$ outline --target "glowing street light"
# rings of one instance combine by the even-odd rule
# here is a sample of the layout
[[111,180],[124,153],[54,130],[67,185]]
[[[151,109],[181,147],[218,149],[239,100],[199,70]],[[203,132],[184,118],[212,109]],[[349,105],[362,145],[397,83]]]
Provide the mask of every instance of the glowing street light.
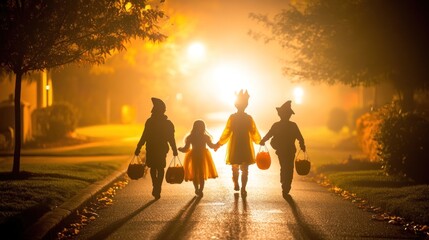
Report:
[[201,60],[204,58],[206,51],[204,44],[203,44],[200,42],[193,42],[188,46],[187,51],[188,58],[191,60],[198,61],[196,60]]
[[50,86],[48,83],[45,87],[46,91],[46,107],[50,106],[49,105],[49,94]]
[[302,87],[295,87],[293,91],[294,98],[294,102],[297,104],[301,104],[303,103],[303,99],[304,91]]

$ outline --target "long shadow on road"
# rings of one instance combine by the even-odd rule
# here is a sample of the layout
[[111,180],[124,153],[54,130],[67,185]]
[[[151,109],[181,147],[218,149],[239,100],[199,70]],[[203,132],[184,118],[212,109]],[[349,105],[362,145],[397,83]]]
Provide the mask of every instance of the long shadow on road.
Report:
[[249,223],[248,217],[250,213],[246,197],[242,197],[242,206],[240,212],[239,203],[239,193],[234,193],[234,203],[233,208],[227,219],[225,223],[225,227],[226,239],[240,239],[247,238],[249,233],[247,227]]
[[89,238],[90,240],[94,240],[105,239],[111,234],[113,233],[131,219],[157,201],[156,199],[155,199],[148,202],[144,205],[132,213],[125,217],[116,221],[109,225],[104,228],[94,235]]
[[289,195],[285,197],[286,202],[288,203],[292,211],[297,226],[289,226],[290,232],[294,235],[294,239],[301,239],[316,240],[323,239],[322,234],[318,233],[312,229],[311,228],[308,223],[306,223],[300,211],[292,197]]
[[189,221],[194,211],[201,199],[200,197],[193,197],[179,212],[167,225],[163,228],[155,239],[159,240],[174,239],[184,239],[185,235],[184,234],[192,228],[194,224],[189,224]]

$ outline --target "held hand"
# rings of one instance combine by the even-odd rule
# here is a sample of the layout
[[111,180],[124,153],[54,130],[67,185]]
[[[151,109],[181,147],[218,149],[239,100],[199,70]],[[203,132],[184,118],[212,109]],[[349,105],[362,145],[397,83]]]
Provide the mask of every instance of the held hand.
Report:
[[301,145],[301,150],[304,152],[306,152],[306,146],[304,144],[302,147]]
[[134,154],[136,155],[134,156],[139,156],[140,152],[140,150],[138,149],[136,149]]
[[173,156],[178,156],[178,154],[177,150],[174,150],[173,152]]
[[260,141],[259,145],[262,146],[266,145],[265,144],[265,141]]
[[214,149],[215,153],[221,146],[222,145],[218,142],[218,144],[217,142]]

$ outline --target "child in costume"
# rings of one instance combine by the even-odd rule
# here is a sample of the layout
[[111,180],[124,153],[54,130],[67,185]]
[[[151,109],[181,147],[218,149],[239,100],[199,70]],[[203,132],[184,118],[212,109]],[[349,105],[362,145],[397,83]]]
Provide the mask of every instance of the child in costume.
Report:
[[237,108],[237,112],[231,115],[228,120],[225,128],[217,144],[217,148],[228,142],[228,145],[226,159],[226,164],[231,165],[232,167],[232,178],[234,185],[234,190],[239,191],[240,187],[238,181],[240,169],[242,173],[241,178],[241,192],[242,196],[246,196],[247,194],[246,188],[248,179],[248,166],[255,163],[255,155],[253,143],[259,144],[261,137],[256,127],[256,125],[252,117],[244,112],[248,104],[249,95],[247,91],[241,90],[237,95],[235,106]]
[[161,188],[164,177],[164,169],[166,166],[166,157],[169,150],[168,144],[170,145],[174,156],[178,156],[174,134],[175,132],[174,126],[165,114],[166,106],[164,102],[157,98],[151,98],[153,105],[151,117],[146,121],[144,130],[135,150],[135,155],[138,156],[143,145],[146,145],[146,164],[150,169],[151,178],[153,187],[152,194],[156,199],[160,199]]
[[205,127],[205,123],[201,120],[194,121],[193,127],[190,134],[185,138],[185,147],[179,147],[178,150],[182,152],[186,153],[184,161],[184,165],[185,175],[184,177],[185,181],[193,181],[194,186],[196,195],[202,197],[205,181],[209,178],[215,178],[219,176],[216,169],[210,151],[205,147],[207,146],[213,149],[217,146],[212,143],[211,137],[209,135],[206,131]]
[[270,144],[275,149],[279,159],[280,165],[280,176],[281,180],[283,197],[285,198],[288,196],[291,186],[293,176],[294,164],[295,153],[296,153],[295,141],[298,140],[301,149],[304,153],[306,149],[303,137],[296,123],[291,121],[290,122],[290,117],[295,113],[291,108],[291,101],[289,100],[280,107],[276,108],[279,116],[281,120],[273,124],[268,133],[264,136],[260,142],[260,145],[263,146],[267,140],[268,140],[272,137]]

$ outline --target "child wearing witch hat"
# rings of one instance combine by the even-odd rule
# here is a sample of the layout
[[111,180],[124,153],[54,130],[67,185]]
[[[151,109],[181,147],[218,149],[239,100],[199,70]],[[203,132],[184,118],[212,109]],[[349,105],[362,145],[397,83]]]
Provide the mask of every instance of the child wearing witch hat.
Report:
[[135,155],[139,155],[142,146],[146,144],[146,164],[150,169],[150,173],[153,187],[152,194],[156,199],[160,199],[161,188],[164,176],[164,169],[166,166],[166,157],[169,150],[169,144],[173,152],[174,157],[178,155],[174,134],[175,132],[174,125],[165,114],[166,110],[166,106],[164,102],[157,98],[151,98],[153,105],[150,118],[147,119],[144,130],[135,150]]
[[273,124],[268,133],[264,136],[260,142],[262,147],[268,139],[272,138],[270,145],[276,150],[280,163],[280,178],[281,180],[283,197],[285,198],[288,196],[291,186],[293,175],[295,154],[296,152],[295,141],[298,140],[301,150],[305,152],[306,149],[303,137],[298,126],[295,122],[290,121],[291,116],[296,113],[291,109],[291,100],[285,102],[282,106],[276,108],[280,121]]

